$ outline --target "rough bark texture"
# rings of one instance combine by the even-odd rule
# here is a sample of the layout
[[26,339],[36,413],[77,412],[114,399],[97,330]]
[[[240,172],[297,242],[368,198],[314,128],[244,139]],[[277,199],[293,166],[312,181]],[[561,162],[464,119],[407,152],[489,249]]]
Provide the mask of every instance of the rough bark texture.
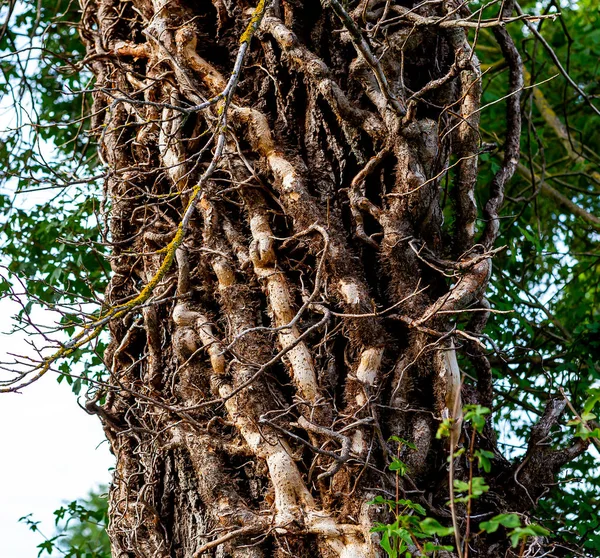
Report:
[[[479,140],[480,69],[465,32],[466,6],[454,2],[366,1],[348,3],[286,0],[251,5],[243,1],[92,0],[83,3],[81,32],[95,78],[93,123],[110,176],[106,182],[113,274],[105,301],[117,309],[132,299],[144,302],[140,311],[116,313],[110,323],[111,343],[105,357],[114,390],[88,408],[100,414],[117,461],[110,497],[110,531],[114,558],[171,556],[294,557],[373,557],[383,555],[371,524],[388,519],[383,508],[367,504],[375,495],[408,497],[449,525],[447,456],[476,435],[460,423],[464,403],[492,403],[491,369],[478,340],[486,321],[486,293],[504,186],[516,168],[519,154],[521,61],[505,28],[494,32],[511,71],[504,164],[488,189],[483,230],[478,230],[475,194]],[[526,458],[510,464],[498,453],[490,426],[475,444],[495,453],[489,492],[475,503],[472,514],[530,511],[560,466],[582,449],[574,446],[568,456],[541,444],[563,409],[552,403],[532,438]],[[509,545],[501,536],[470,537],[471,555],[503,556]],[[409,468],[401,483],[388,468],[398,446],[387,441],[393,434],[414,443],[399,455]],[[466,308],[479,310],[465,333],[455,330],[457,315]],[[478,378],[465,382],[458,364],[459,353],[470,360]],[[435,439],[442,418],[452,419],[451,439]],[[469,465],[464,456],[455,459],[454,476],[467,479]],[[464,531],[466,510],[456,507],[456,522]],[[502,16],[511,17],[512,3],[506,1]]]

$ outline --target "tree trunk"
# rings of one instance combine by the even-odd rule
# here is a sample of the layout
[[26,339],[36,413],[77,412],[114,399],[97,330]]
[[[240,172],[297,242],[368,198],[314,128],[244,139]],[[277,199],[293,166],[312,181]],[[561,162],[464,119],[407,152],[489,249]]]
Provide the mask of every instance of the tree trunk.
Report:
[[[375,522],[391,522],[388,508],[367,503],[375,497],[411,499],[446,526],[454,524],[462,535],[439,540],[456,546],[468,538],[471,555],[500,556],[510,547],[504,536],[467,536],[469,516],[530,511],[560,466],[583,448],[575,446],[561,453],[541,444],[565,406],[553,401],[533,433],[525,459],[509,464],[498,452],[491,423],[479,434],[461,418],[464,404],[492,405],[492,375],[480,338],[488,316],[485,298],[505,185],[516,168],[519,153],[521,72],[519,55],[503,25],[492,28],[510,69],[504,163],[484,193],[487,199],[479,214],[476,199],[481,73],[464,25],[469,10],[459,2],[427,2],[413,10],[413,2],[264,1],[256,5],[241,1],[91,0],[83,3],[81,32],[95,78],[93,124],[109,174],[106,183],[113,275],[106,296],[112,341],[105,355],[112,388],[88,406],[101,416],[117,462],[110,494],[110,533],[114,556],[359,557],[383,556],[378,535],[369,532]],[[471,505],[447,507],[450,478],[468,480],[470,473],[484,476],[491,489]],[[491,473],[480,472],[470,459],[474,446],[494,453]],[[405,476],[388,469],[394,459],[407,467]],[[448,456],[464,447],[472,450],[454,458],[449,471]],[[511,0],[503,3],[503,18],[512,15]],[[449,435],[435,438],[441,422]],[[411,551],[419,555],[417,538]]]

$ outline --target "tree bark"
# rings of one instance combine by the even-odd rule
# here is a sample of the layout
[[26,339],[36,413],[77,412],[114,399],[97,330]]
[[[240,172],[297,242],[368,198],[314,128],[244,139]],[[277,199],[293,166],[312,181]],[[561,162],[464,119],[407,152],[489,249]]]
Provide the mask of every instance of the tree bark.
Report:
[[[117,463],[110,495],[110,533],[114,557],[382,557],[373,523],[389,521],[389,511],[367,503],[376,496],[410,498],[443,524],[450,526],[448,456],[476,438],[476,446],[494,452],[492,472],[484,475],[491,490],[474,503],[474,516],[530,511],[562,464],[582,450],[580,445],[555,453],[542,443],[564,408],[553,402],[532,436],[526,458],[509,464],[498,451],[491,423],[480,436],[462,422],[463,404],[492,405],[492,371],[479,337],[487,321],[486,289],[490,276],[504,188],[517,166],[519,152],[521,61],[508,32],[500,25],[493,29],[510,70],[504,162],[488,189],[480,228],[475,193],[482,74],[465,30],[468,8],[451,2],[389,2],[245,1],[92,0],[82,3],[81,33],[95,80],[92,124],[107,171],[106,193],[113,276],[105,298],[112,340],[105,356],[112,386],[88,407],[101,415]],[[470,536],[471,555],[502,556],[510,546],[499,536]],[[469,463],[465,455],[454,458],[453,477],[468,480]],[[409,469],[403,478],[387,469],[398,455]],[[467,511],[456,505],[454,521],[464,533]],[[444,418],[450,426],[450,438],[436,439],[437,427]],[[467,309],[474,318],[464,330],[455,328]],[[500,16],[510,18],[513,4],[508,0]],[[391,435],[410,441],[399,450]]]

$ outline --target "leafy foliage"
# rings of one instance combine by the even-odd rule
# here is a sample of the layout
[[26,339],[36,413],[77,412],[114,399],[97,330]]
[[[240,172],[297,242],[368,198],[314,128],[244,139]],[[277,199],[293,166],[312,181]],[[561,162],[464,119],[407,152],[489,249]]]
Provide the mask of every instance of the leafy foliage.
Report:
[[[548,52],[527,27],[512,24],[510,33],[515,37],[532,84],[541,84],[525,91],[523,110],[526,121],[523,131],[521,164],[507,194],[500,243],[508,247],[494,261],[492,307],[501,311],[514,310],[507,314],[495,314],[485,330],[501,350],[492,360],[496,382],[495,421],[509,456],[518,455],[530,427],[540,415],[550,395],[559,394],[562,386],[576,411],[583,414],[586,403],[600,384],[600,307],[599,288],[600,254],[598,247],[600,228],[572,211],[539,183],[543,182],[592,216],[600,215],[600,155],[597,151],[600,117],[583,97],[566,82]],[[536,26],[572,78],[592,101],[597,94],[600,47],[600,11],[595,1],[583,0],[576,2],[521,2],[524,11],[530,13],[561,13],[559,20],[539,22]],[[549,522],[555,535],[595,551],[600,548],[599,523],[589,508],[598,509],[600,486],[597,449],[592,447],[562,472],[560,485],[539,506],[540,519]],[[488,32],[480,35],[478,52],[486,71],[483,102],[490,103],[501,97],[506,88],[506,69],[493,61],[502,59]],[[504,121],[501,105],[490,105],[482,116],[483,140],[493,142],[503,133]],[[502,152],[482,156],[478,202],[484,202],[488,185]],[[554,116],[562,123],[564,136],[552,125]],[[565,428],[563,440],[567,442],[569,433]],[[574,533],[586,533],[579,540]]]
[[55,534],[48,538],[43,535],[40,529],[40,522],[34,521],[31,515],[23,517],[19,520],[26,524],[32,532],[40,534],[44,539],[38,546],[39,550],[38,557],[42,557],[46,555],[55,556],[59,555],[68,558],[110,558],[110,543],[105,529],[108,523],[108,503],[103,487],[96,491],[90,493],[87,498],[71,502],[62,506],[54,512],[55,518]]
[[[444,527],[433,517],[425,517],[426,511],[422,506],[408,499],[400,499],[396,501],[378,496],[368,503],[372,505],[387,505],[396,518],[391,524],[376,523],[371,532],[379,533],[381,537],[380,544],[390,558],[396,558],[400,556],[410,556],[409,548],[418,548],[426,552],[433,552],[437,550],[452,550],[453,546],[436,544],[437,538],[451,535],[455,530],[451,527]],[[432,537],[434,540],[424,540]]]
[[[99,199],[98,162],[93,138],[87,135],[89,118],[80,118],[90,112],[88,95],[80,93],[88,87],[90,75],[75,63],[84,57],[84,48],[73,24],[79,17],[78,4],[64,0],[54,1],[8,3],[0,11],[4,24],[0,33],[0,53],[4,53],[0,63],[3,78],[0,82],[0,105],[5,113],[4,129],[0,131],[0,164],[4,170],[0,179],[0,249],[3,257],[0,261],[4,293],[21,304],[18,320],[20,328],[31,328],[36,308],[50,309],[61,314],[60,322],[68,336],[84,307],[97,307],[107,283],[108,269],[99,223],[102,211]],[[86,358],[83,376],[102,374],[98,358]],[[85,353],[77,352],[69,365],[81,360]],[[102,354],[101,342],[96,353]]]
[[[486,330],[495,379],[494,420],[509,458],[522,454],[526,436],[548,400],[563,388],[579,417],[573,415],[560,436],[566,442],[572,435],[592,439],[600,435],[596,420],[600,374],[599,227],[584,215],[600,215],[600,155],[593,146],[600,145],[600,115],[589,107],[600,92],[600,13],[595,0],[565,2],[528,0],[520,3],[527,13],[561,13],[560,19],[535,24],[566,70],[589,99],[573,89],[561,75],[550,53],[524,24],[511,24],[530,80],[524,100],[523,160],[507,194],[500,240],[507,248],[496,257],[490,301],[495,313]],[[5,171],[0,180],[1,249],[9,267],[0,280],[0,293],[17,296],[14,286],[18,277],[31,303],[53,307],[82,301],[97,305],[106,284],[108,269],[98,223],[102,218],[95,151],[92,138],[86,135],[88,120],[78,118],[91,110],[85,90],[90,76],[78,65],[85,53],[72,22],[79,17],[75,3],[45,0],[2,7],[0,13],[6,22],[0,41],[0,52],[22,54],[1,58],[3,108],[15,107],[6,130],[0,136],[0,163]],[[600,480],[597,451],[593,449],[581,455],[562,472],[559,486],[538,505],[538,517],[555,536],[594,555],[600,553]],[[480,30],[477,49],[485,72],[481,140],[492,144],[503,136],[505,123],[502,103],[495,103],[506,93],[507,71],[490,30]],[[410,500],[373,500],[402,511],[391,525],[377,525],[391,557],[424,535],[442,535],[444,527],[433,525]],[[479,525],[490,534],[504,526],[515,546],[526,537],[547,534],[543,527],[521,526],[514,514],[501,514]],[[493,174],[500,166],[502,145],[480,156],[478,203],[484,205]],[[455,489],[468,499],[485,494],[485,484],[476,477],[469,483],[455,479]],[[73,358],[87,367],[82,374],[101,374],[101,357],[78,352]],[[483,410],[466,407],[464,416],[478,433],[486,426]],[[485,473],[491,471],[493,454],[477,447],[471,456]],[[72,377],[70,363],[62,365],[59,381],[66,380],[78,394],[82,381]],[[80,307],[74,306],[61,317],[67,333],[73,330]],[[389,469],[402,476],[407,471],[398,457]],[[446,437],[453,425],[447,421],[440,427],[440,438]],[[61,517],[85,517],[78,506]],[[25,326],[32,309],[24,305],[21,314]],[[472,373],[469,362],[463,361],[460,368]],[[82,528],[78,535],[82,542],[86,531]],[[484,3],[471,2],[472,10]]]

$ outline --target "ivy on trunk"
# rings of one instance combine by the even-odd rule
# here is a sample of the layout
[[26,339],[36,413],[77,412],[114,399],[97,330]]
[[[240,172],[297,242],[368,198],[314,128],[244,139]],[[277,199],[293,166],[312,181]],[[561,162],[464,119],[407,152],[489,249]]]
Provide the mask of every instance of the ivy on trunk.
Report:
[[[589,447],[589,437],[581,436],[553,445],[551,439],[569,401],[552,396],[529,432],[526,454],[510,462],[499,449],[493,421],[494,397],[490,339],[484,332],[492,310],[486,297],[494,262],[506,247],[497,245],[506,187],[516,171],[536,173],[521,163],[523,63],[509,27],[538,24],[545,16],[526,16],[513,0],[502,1],[491,18],[453,1],[279,1],[91,0],[82,2],[79,31],[94,80],[90,130],[97,138],[106,176],[104,185],[111,273],[101,313],[87,320],[69,342],[41,361],[28,383],[46,373],[57,359],[73,355],[108,326],[111,340],[103,356],[109,375],[85,406],[100,416],[117,463],[110,491],[110,533],[113,557],[308,557],[373,558],[405,549],[417,556],[429,552],[456,557],[522,555],[528,544],[544,545],[544,531],[528,519],[563,467]],[[486,30],[506,69],[504,131],[494,145],[482,141],[482,70],[473,45]],[[478,158],[498,148],[500,154],[494,172],[481,175]]]

